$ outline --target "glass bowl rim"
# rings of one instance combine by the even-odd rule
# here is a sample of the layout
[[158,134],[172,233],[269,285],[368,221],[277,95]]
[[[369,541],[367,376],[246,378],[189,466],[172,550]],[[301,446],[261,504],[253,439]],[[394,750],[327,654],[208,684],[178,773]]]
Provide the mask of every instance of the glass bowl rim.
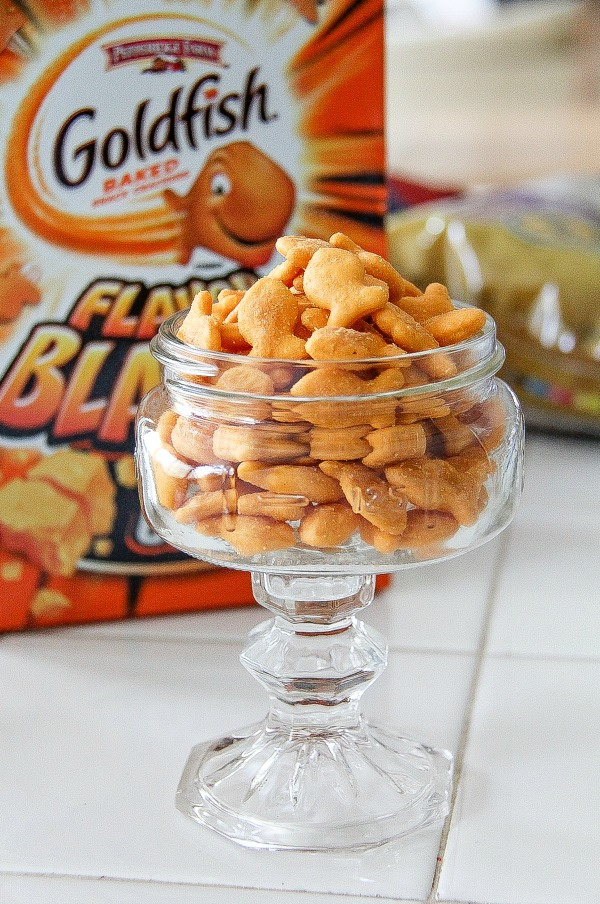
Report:
[[[321,402],[353,402],[438,393],[461,388],[495,375],[504,364],[505,350],[497,338],[495,320],[484,310],[486,319],[483,328],[470,338],[452,345],[394,356],[342,359],[296,359],[251,357],[228,352],[203,349],[186,342],[177,336],[177,332],[189,308],[177,312],[164,320],[150,343],[151,353],[163,367],[182,376],[182,380],[174,380],[172,375],[168,377],[169,384],[177,383],[178,388],[193,397],[209,396],[223,399],[274,402],[288,401],[294,404]],[[221,389],[212,385],[190,382],[185,376],[198,375],[210,378],[220,375],[220,367],[247,364],[268,370],[287,365],[308,372],[319,369],[330,368],[349,370],[391,367],[395,365],[406,367],[412,363],[419,364],[441,354],[454,357],[466,352],[478,352],[473,364],[449,377],[435,378],[423,385],[412,385],[382,392],[345,396],[292,396],[289,391],[268,395]],[[453,301],[455,308],[471,308],[469,304]]]

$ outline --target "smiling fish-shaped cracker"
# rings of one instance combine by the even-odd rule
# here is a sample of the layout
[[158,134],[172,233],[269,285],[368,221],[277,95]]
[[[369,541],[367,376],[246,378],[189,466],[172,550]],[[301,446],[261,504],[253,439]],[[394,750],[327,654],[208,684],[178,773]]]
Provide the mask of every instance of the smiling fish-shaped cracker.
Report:
[[265,264],[273,254],[276,239],[282,234],[291,215],[295,200],[294,184],[288,175],[273,161],[249,142],[234,142],[212,152],[188,193],[183,197],[168,189],[164,193],[165,202],[174,210],[183,215],[179,260],[183,263],[189,262],[194,249],[200,246],[237,261],[244,266],[255,267]]

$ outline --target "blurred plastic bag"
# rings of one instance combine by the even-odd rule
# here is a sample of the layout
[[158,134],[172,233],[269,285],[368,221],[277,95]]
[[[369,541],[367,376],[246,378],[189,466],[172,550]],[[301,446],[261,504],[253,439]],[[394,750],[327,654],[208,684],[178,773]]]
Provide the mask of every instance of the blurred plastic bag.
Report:
[[521,397],[529,425],[555,430],[600,435],[600,180],[566,179],[525,184],[511,191],[480,192],[459,200],[438,201],[390,215],[388,222],[389,257],[404,276],[422,287],[435,280],[447,284],[453,297],[486,308],[496,319],[499,337],[508,352],[503,375]]

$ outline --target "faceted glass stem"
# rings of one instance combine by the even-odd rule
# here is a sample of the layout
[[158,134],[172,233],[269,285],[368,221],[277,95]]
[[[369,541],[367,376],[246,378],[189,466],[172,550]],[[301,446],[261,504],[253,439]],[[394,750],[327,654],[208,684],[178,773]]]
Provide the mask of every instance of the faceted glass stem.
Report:
[[386,667],[387,646],[381,635],[358,620],[354,613],[371,602],[375,580],[370,576],[255,575],[252,580],[257,600],[276,615],[253,630],[240,660],[269,693],[270,705],[267,717],[260,723],[216,741],[200,745],[192,751],[178,789],[177,804],[182,811],[242,844],[259,847],[312,850],[376,846],[441,819],[447,812],[450,790],[451,756],[444,751],[435,750],[367,722],[360,709],[360,696]]

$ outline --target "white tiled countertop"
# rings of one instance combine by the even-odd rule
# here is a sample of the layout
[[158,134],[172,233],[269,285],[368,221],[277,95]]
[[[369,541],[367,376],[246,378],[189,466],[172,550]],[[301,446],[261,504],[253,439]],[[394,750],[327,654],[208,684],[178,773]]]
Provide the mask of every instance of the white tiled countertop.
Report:
[[364,619],[384,632],[390,645],[389,668],[365,697],[365,708],[422,740],[454,750],[457,762],[456,793],[447,823],[412,840],[363,853],[326,855],[253,852],[239,847],[190,821],[174,808],[174,791],[191,746],[263,716],[265,693],[237,661],[248,630],[266,615],[257,607],[194,615],[3,636],[0,640],[0,904],[191,904],[354,904],[370,901],[436,901],[486,904],[596,904],[600,899],[600,442],[531,435],[527,439],[526,488],[519,512],[510,529],[488,546],[453,561],[397,575],[390,589],[378,597]]

